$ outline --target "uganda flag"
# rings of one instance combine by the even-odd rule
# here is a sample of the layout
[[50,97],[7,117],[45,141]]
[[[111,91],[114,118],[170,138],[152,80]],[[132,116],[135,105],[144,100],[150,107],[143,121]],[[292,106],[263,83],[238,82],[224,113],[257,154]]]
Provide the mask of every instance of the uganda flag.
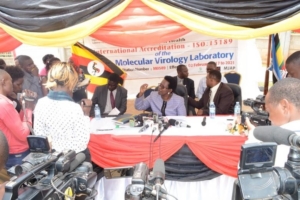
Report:
[[271,48],[272,66],[268,69],[271,70],[273,72],[273,76],[277,79],[272,81],[274,82],[275,84],[276,80],[280,80],[284,77],[285,77],[287,73],[285,68],[284,63],[283,53],[278,34],[273,34],[271,40]]
[[75,65],[81,69],[82,69],[83,73],[84,73],[85,77],[90,79],[90,83],[87,88],[87,89],[90,93],[94,93],[96,87],[100,85],[104,85],[107,84],[110,74],[115,73],[119,75],[121,79],[122,84],[123,83],[125,78],[126,78],[126,73],[114,63],[104,56],[89,48],[85,46],[80,43],[76,43],[76,44],[72,46],[72,59]]

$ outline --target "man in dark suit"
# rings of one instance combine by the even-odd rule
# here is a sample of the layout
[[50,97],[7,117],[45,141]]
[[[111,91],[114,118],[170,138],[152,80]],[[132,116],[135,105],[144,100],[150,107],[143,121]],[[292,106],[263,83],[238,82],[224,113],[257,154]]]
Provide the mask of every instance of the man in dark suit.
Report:
[[107,114],[113,109],[116,107],[120,112],[120,114],[124,114],[126,112],[127,108],[127,90],[118,84],[122,83],[121,82],[121,78],[116,74],[111,74],[108,79],[108,84],[102,86],[98,86],[95,91],[93,95],[92,100],[91,116],[94,116],[94,108],[95,104],[98,104],[100,108],[101,114]]
[[184,85],[186,87],[188,96],[194,99],[195,99],[195,92],[194,81],[192,79],[188,78],[189,73],[188,72],[188,68],[184,65],[178,65],[177,68],[177,73],[178,75],[173,78],[175,78],[177,79],[177,83],[180,84]]
[[234,95],[230,87],[225,84],[221,82],[221,75],[220,71],[216,70],[212,70],[208,73],[206,81],[207,87],[202,97],[199,101],[195,101],[192,97],[188,99],[190,105],[199,109],[197,113],[198,116],[207,115],[209,114],[209,106],[210,102],[214,102],[214,103],[216,107],[216,114],[232,114],[234,110]]

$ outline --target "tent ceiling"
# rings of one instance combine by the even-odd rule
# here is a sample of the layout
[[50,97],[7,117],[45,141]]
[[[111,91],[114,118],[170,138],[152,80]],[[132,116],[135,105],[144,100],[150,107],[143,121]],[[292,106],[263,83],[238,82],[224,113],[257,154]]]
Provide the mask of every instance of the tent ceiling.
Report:
[[203,0],[199,1],[191,0],[161,0],[159,1],[181,9],[187,11],[189,11],[198,15],[221,22],[228,23],[233,25],[247,27],[252,28],[256,28],[265,26],[276,23],[291,16],[300,11],[300,0],[287,0],[283,1],[279,0]]
[[86,1],[78,0],[61,0],[57,1],[53,0],[24,0],[20,1],[12,0],[2,0],[0,3],[0,21],[5,24],[9,26],[20,30],[34,32],[42,32],[53,31],[63,29],[86,21],[104,13],[112,8],[123,0],[90,0]]
[[191,31],[210,36],[222,38],[247,39],[300,28],[299,0],[291,0],[287,1],[275,0],[173,0],[91,0],[84,1],[78,0],[62,0],[58,1],[48,0],[5,0],[0,2],[0,52],[11,51],[22,43],[39,46],[68,46],[87,36],[91,36],[95,38],[117,46],[126,47],[137,47],[165,42],[179,37]]

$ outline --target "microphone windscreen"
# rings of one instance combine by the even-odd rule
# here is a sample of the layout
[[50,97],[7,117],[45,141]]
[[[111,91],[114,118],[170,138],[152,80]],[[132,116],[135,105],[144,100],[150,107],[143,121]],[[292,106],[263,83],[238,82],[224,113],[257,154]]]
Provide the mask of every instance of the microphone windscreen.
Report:
[[75,169],[82,163],[85,161],[86,157],[84,153],[78,153],[75,158],[71,163],[70,165],[70,169],[69,172],[71,172]]
[[165,174],[165,165],[163,160],[161,159],[157,159],[155,162],[153,170],[153,174],[157,174],[159,172],[163,174]]
[[169,119],[168,123],[173,126],[177,125],[176,124],[176,120],[174,119]]
[[295,134],[294,132],[280,127],[274,126],[259,126],[255,128],[253,133],[255,138],[264,142],[274,142],[278,144],[288,145],[288,146],[290,145],[289,141],[289,137],[293,134]]

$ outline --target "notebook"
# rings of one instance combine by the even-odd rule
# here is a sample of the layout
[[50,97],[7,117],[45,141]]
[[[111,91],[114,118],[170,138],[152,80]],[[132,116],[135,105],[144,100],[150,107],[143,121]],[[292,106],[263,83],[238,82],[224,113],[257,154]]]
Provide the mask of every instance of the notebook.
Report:
[[132,114],[124,114],[122,115],[121,115],[112,119],[115,123],[120,124],[124,124],[129,122],[131,118],[133,118],[136,116]]

